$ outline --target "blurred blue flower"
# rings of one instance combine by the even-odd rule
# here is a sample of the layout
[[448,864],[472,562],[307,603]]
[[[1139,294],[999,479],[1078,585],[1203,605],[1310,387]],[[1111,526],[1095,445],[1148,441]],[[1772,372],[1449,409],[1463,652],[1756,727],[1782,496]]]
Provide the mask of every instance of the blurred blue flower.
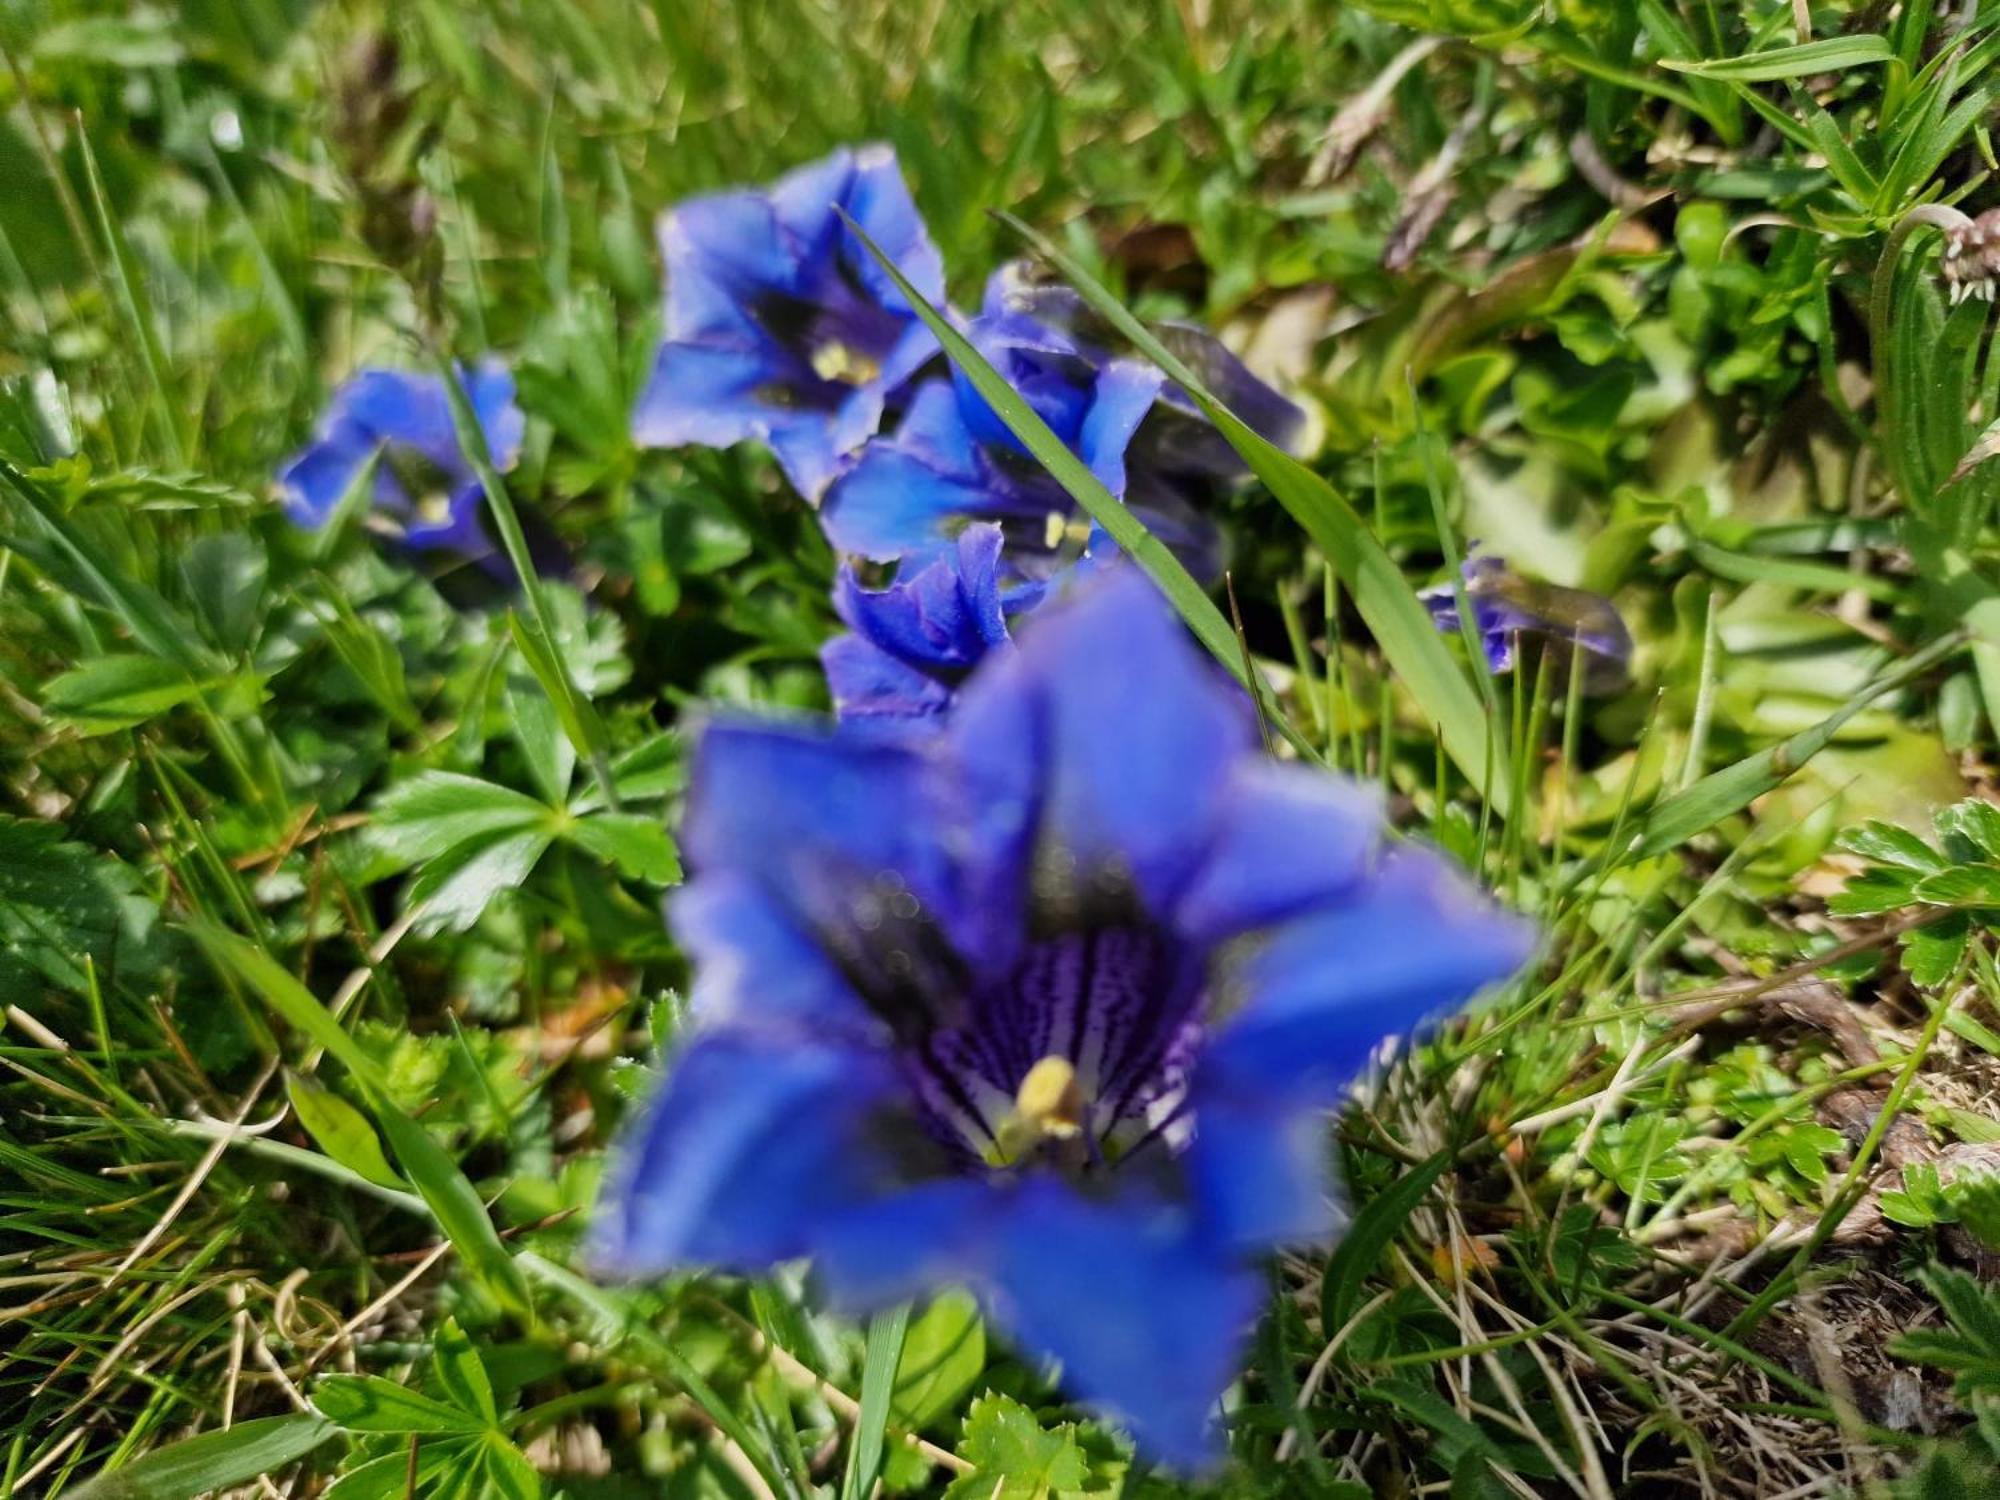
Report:
[[[1582,649],[1586,673],[1585,686],[1592,691],[1613,689],[1625,681],[1633,646],[1630,634],[1614,605],[1601,595],[1523,578],[1494,555],[1473,553],[1461,563],[1461,575],[1483,653],[1493,673],[1508,673],[1515,666],[1517,645],[1523,638],[1540,638],[1559,648]],[[1454,635],[1461,631],[1457,592],[1448,580],[1418,591],[1439,631]]]
[[[990,281],[984,310],[966,329],[973,344],[1066,445],[1199,577],[1212,581],[1222,570],[1222,539],[1209,512],[1220,488],[1246,472],[1227,442],[1150,363],[1108,355],[1073,294],[1028,296],[1016,290],[1017,273],[1005,267]],[[933,552],[969,518],[994,522],[1004,528],[1008,569],[1023,578],[1047,578],[1080,556],[1103,558],[1112,546],[1018,440],[960,370],[921,387],[895,435],[872,442],[827,493],[822,516],[831,539],[844,550],[882,561]],[[1298,409],[1257,380],[1211,338],[1181,329],[1180,340],[1269,434],[1282,441],[1296,428]]]
[[1247,702],[1200,654],[1141,572],[1119,567],[1025,620],[1018,647],[985,658],[937,735],[910,746],[859,732],[737,722],[710,727],[699,751],[682,843],[698,874],[672,912],[696,968],[692,1026],[603,1203],[595,1247],[606,1269],[636,1275],[701,1264],[749,1273],[808,1256],[839,1306],[861,1311],[945,1285],[969,1286],[1022,1347],[1059,1359],[1070,1390],[1122,1418],[1155,1455],[1189,1465],[1214,1454],[1213,1420],[1261,1301],[1256,1257],[1274,1245],[1325,1237],[1338,1223],[1325,1116],[1386,1043],[1409,1035],[1520,965],[1531,947],[1528,928],[1487,904],[1441,856],[1411,846],[1386,852],[1374,796],[1356,784],[1259,755]]
[[756,439],[769,445],[795,487],[815,502],[852,452],[877,431],[889,400],[937,350],[937,343],[879,265],[838,215],[843,210],[882,248],[925,299],[940,303],[944,294],[943,267],[887,145],[840,150],[761,189],[734,189],[688,200],[661,217],[660,238],[668,282],[665,339],[634,415],[634,436],[641,444],[723,446]]
[[851,632],[829,641],[821,653],[835,705],[843,721],[871,725],[890,734],[927,733],[954,701],[957,689],[988,651],[1010,645],[1007,618],[1038,603],[1044,590],[1040,584],[1001,583],[1002,532],[998,526],[981,523],[967,527],[935,561],[907,560],[890,586],[879,591],[862,588],[851,567],[843,567],[834,589],[834,608]]
[[[410,549],[450,553],[511,577],[512,573],[483,524],[483,490],[457,440],[442,377],[387,369],[364,369],[344,384],[334,395],[313,442],[291,460],[279,475],[280,500],[287,517],[304,529],[324,527],[366,466],[372,465],[372,520]],[[518,459],[525,419],[514,401],[515,381],[503,365],[490,362],[460,372],[496,468],[506,470]]]

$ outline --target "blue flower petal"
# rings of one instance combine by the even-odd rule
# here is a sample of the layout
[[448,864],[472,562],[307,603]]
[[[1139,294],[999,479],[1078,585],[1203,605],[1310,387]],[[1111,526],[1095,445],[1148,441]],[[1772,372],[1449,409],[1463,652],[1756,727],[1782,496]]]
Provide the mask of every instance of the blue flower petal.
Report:
[[1188,940],[1208,947],[1251,929],[1274,925],[1311,907],[1341,900],[1362,878],[1382,836],[1383,820],[1379,796],[1364,783],[1334,777],[1300,766],[1250,760],[1232,771],[1216,839],[1174,913],[1175,926]]
[[[1039,819],[1039,833],[1061,853],[1074,858],[1084,879],[1106,871],[1131,878],[1151,911],[1168,913],[1214,837],[1232,762],[1250,749],[1253,732],[1246,699],[1201,655],[1151,582],[1137,568],[1121,567],[1076,592],[1074,603],[1039,611],[1024,624],[1014,659],[978,676],[961,694],[952,729],[952,747],[966,771],[970,805]],[[1042,767],[1039,788],[1024,786],[1024,767]]]
[[1110,492],[1123,496],[1127,487],[1126,453],[1135,433],[1154,406],[1164,377],[1152,367],[1121,359],[1106,366],[1096,380],[1091,406],[1082,426],[1078,447],[1079,455]]
[[843,721],[860,723],[893,735],[924,736],[935,732],[953,697],[951,689],[857,634],[836,636],[823,646],[820,654],[833,702]]
[[1198,1070],[1190,1110],[1194,1137],[1183,1159],[1195,1199],[1201,1204],[1204,1232],[1233,1251],[1251,1256],[1276,1245],[1323,1241],[1343,1220],[1332,1194],[1332,1145],[1327,1112],[1319,1108],[1205,1086]]
[[442,380],[434,376],[387,369],[366,369],[355,375],[334,398],[346,416],[378,441],[410,448],[440,469],[458,478],[470,472],[459,446]]
[[848,470],[829,488],[821,512],[822,526],[837,549],[883,562],[935,552],[945,544],[949,527],[958,518],[987,512],[995,497],[982,483],[979,461],[949,383],[937,382],[920,386],[894,439],[869,443]]
[[287,516],[297,526],[315,530],[327,524],[377,445],[351,423],[341,423],[294,458],[279,474],[280,499]]
[[475,479],[458,487],[449,498],[443,515],[436,517],[414,514],[404,520],[402,535],[404,543],[415,550],[450,552],[470,561],[480,561],[497,551],[483,524],[484,489]]
[[1235,1375],[1261,1296],[1261,1279],[1239,1260],[1218,1253],[1174,1215],[1147,1213],[1143,1204],[1087,1201],[1057,1183],[1025,1181],[996,1225],[989,1296],[998,1321],[1028,1348],[1052,1354],[1062,1362],[1064,1387],[1123,1421],[1147,1451],[1179,1467],[1198,1467],[1219,1456],[1219,1402]]
[[[895,264],[921,296],[935,305],[944,301],[945,277],[941,255],[930,238],[907,187],[892,148],[877,144],[860,147],[853,153],[853,170],[844,205],[857,224]],[[905,298],[863,245],[853,244],[853,273],[883,306],[914,313]]]
[[723,868],[709,870],[674,894],[669,908],[673,930],[696,969],[689,1006],[703,1024],[767,1028],[862,1040],[875,1034],[875,1024],[827,953],[790,908],[748,873]]
[[767,196],[748,189],[735,189],[685,200],[659,217],[658,237],[667,275],[666,334],[669,341],[733,340],[756,335],[747,307],[760,288],[794,289],[799,273],[796,245],[780,229],[777,213]]
[[1230,981],[1248,1000],[1221,1026],[1201,1062],[1205,1082],[1225,1091],[1239,1090],[1272,1098],[1335,1100],[1387,1039],[1413,1034],[1481,989],[1514,973],[1533,951],[1533,929],[1487,902],[1454,865],[1431,851],[1409,847],[1385,860],[1347,901],[1308,913],[1276,929]]
[[729,446],[741,441],[767,439],[773,426],[787,421],[787,409],[764,400],[760,393],[774,379],[774,366],[766,350],[735,343],[670,340],[662,344],[633,414],[634,439],[643,446]]
[[893,1113],[902,1090],[892,1065],[881,1054],[792,1038],[780,1047],[725,1030],[700,1035],[679,1053],[628,1158],[620,1168],[621,1186],[604,1198],[611,1215],[600,1218],[594,1260],[620,1274],[643,1274],[699,1264],[750,1273],[813,1252],[816,1227],[896,1190],[894,1165],[868,1144],[876,1121]]

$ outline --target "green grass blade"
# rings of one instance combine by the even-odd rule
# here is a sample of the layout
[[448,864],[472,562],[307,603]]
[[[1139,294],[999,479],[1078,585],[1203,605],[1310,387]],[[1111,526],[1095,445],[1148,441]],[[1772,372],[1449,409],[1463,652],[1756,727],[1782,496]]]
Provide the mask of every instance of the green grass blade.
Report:
[[386,1078],[379,1066],[308,989],[259,947],[213,923],[197,920],[189,929],[218,966],[251,987],[282,1017],[343,1064],[362,1087],[393,1154],[465,1264],[503,1307],[525,1318],[533,1315],[526,1279],[498,1235],[482,1199],[452,1157],[388,1095]]
[[1828,744],[1840,728],[1877,698],[1922,674],[1967,644],[1965,634],[1956,631],[1911,656],[1897,668],[1860,690],[1829,717],[1773,746],[1707,776],[1656,804],[1642,825],[1627,859],[1644,860],[1671,850],[1778,786]]
[[1887,38],[1878,34],[1832,37],[1733,58],[1709,59],[1663,59],[1659,66],[1694,76],[1748,82],[1765,82],[1834,72],[1861,65],[1896,60],[1896,52]]
[[249,1421],[161,1447],[122,1467],[99,1475],[67,1494],[74,1500],[192,1500],[240,1485],[297,1460],[336,1434],[334,1424],[314,1413],[295,1414]]
[[873,1493],[880,1472],[886,1426],[909,1319],[909,1306],[904,1304],[877,1315],[870,1323],[861,1387],[860,1407],[844,1477],[841,1500],[867,1500]]
[[1189,393],[1260,480],[1267,485],[1335,567],[1389,663],[1437,732],[1461,773],[1504,815],[1509,777],[1504,747],[1493,739],[1486,709],[1404,576],[1351,506],[1321,476],[1253,431],[1207,390],[1200,380],[1075,260],[1016,218],[1003,214],[1001,219],[1062,272],[1088,303]]
[[143,284],[132,263],[131,251],[111,209],[95,155],[80,119],[76,133],[101,233],[109,251],[118,300],[138,349],[154,399],[155,416],[167,446],[167,455],[176,469],[186,468],[190,446],[170,393],[164,353]]

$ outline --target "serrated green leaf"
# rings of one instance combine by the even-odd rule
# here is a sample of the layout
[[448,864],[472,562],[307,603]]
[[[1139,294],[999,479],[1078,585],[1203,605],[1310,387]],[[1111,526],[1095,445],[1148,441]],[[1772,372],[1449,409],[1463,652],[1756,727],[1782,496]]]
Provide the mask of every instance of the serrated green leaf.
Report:
[[1843,831],[1835,840],[1838,847],[1862,857],[1920,873],[1930,873],[1944,868],[1947,862],[1943,855],[1915,834],[1899,826],[1876,820],[1871,820],[1855,828]]
[[1925,877],[1913,885],[1913,896],[1928,904],[1950,906],[2000,906],[2000,866],[1981,864],[1956,866]]
[[946,1491],[945,1500],[1046,1500],[1056,1495],[1083,1491],[1090,1481],[1090,1467],[1073,1425],[1067,1423],[1046,1431],[1029,1410],[1009,1396],[989,1393],[975,1401],[967,1415],[957,1452],[975,1467],[972,1473],[959,1476]]
[[532,873],[552,839],[551,831],[541,827],[462,842],[428,863],[409,887],[407,905],[424,909],[417,927],[427,933],[465,930],[478,920],[495,896],[520,886]]
[[1938,813],[1937,822],[1941,832],[1958,834],[1990,858],[2000,862],[2000,808],[1979,799],[1967,799]]
[[1904,966],[1912,981],[1922,988],[1934,989],[1948,982],[1956,971],[1964,955],[1970,932],[1969,920],[1964,915],[1953,915],[1902,934],[1901,943]]
[[565,840],[614,865],[627,877],[657,885],[678,884],[683,874],[675,845],[659,819],[638,814],[599,813],[569,824],[564,831]]
[[432,1359],[439,1382],[457,1405],[490,1426],[498,1423],[499,1415],[491,1382],[480,1356],[454,1317],[446,1317],[433,1336]]
[[114,654],[95,658],[51,680],[43,690],[43,705],[51,713],[87,733],[107,733],[132,728],[199,696],[203,688],[179,665],[157,657],[129,654]]
[[427,770],[394,785],[377,802],[370,836],[375,844],[404,865],[435,859],[462,844],[553,822],[554,812],[550,806],[500,784],[451,772]]
[[467,1435],[485,1432],[487,1424],[475,1414],[377,1375],[331,1375],[322,1377],[312,1390],[313,1405],[321,1414],[344,1430],[361,1433]]

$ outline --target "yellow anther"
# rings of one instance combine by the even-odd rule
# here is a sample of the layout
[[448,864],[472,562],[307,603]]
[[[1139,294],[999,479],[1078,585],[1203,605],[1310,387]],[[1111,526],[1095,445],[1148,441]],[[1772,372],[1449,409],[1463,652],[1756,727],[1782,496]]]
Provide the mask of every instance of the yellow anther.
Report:
[[451,497],[444,492],[432,491],[423,495],[416,503],[414,508],[419,519],[429,524],[443,524],[451,519]]
[[1065,535],[1067,527],[1067,521],[1063,512],[1052,510],[1046,514],[1043,544],[1045,550],[1053,550],[1059,546]]
[[865,354],[838,340],[827,340],[813,349],[811,360],[812,369],[821,379],[857,385],[873,380],[879,373],[879,364]]
[[1023,1077],[1017,1089],[1015,1108],[1019,1119],[1032,1128],[1037,1135],[1062,1139],[1075,1138],[1081,1131],[1086,1105],[1084,1093],[1073,1065],[1063,1057],[1052,1055],[1038,1060]]

